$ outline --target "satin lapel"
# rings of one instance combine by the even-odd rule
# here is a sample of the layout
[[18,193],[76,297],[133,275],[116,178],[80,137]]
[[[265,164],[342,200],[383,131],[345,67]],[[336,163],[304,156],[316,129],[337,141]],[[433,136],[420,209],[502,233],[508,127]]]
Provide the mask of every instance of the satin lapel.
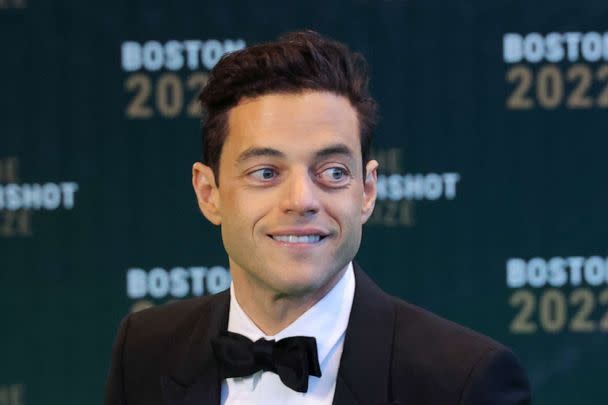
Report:
[[229,303],[229,291],[225,291],[210,298],[200,309],[200,315],[196,321],[194,327],[186,325],[175,333],[175,341],[180,341],[184,336],[188,336],[181,350],[177,353],[175,365],[169,375],[161,377],[161,383],[165,405],[199,405],[203,404],[220,405],[220,381],[217,364],[210,343],[210,339],[218,335],[222,330],[227,330]]
[[389,298],[361,269],[355,262],[354,264],[356,285],[353,303],[346,333],[333,402],[334,405],[346,405],[361,404],[370,405],[390,403],[390,385],[389,381],[394,328],[394,307]]

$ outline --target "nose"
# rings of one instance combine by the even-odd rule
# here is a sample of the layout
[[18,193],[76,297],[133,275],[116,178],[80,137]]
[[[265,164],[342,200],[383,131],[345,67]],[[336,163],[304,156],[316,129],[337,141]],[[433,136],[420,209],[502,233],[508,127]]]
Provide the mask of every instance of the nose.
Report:
[[281,198],[281,208],[283,212],[295,214],[304,216],[316,213],[320,210],[320,203],[317,194],[319,190],[307,170],[303,169],[301,170],[293,170],[283,184],[284,188]]

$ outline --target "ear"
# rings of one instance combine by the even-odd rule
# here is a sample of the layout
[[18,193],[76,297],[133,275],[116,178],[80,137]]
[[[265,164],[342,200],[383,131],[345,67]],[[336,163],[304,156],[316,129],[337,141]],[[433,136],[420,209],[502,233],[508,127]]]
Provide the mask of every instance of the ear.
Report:
[[361,214],[362,224],[367,222],[367,221],[373,212],[376,200],[377,192],[377,174],[378,162],[375,160],[370,160],[366,166],[366,175],[364,181],[364,195],[362,209]]
[[198,205],[202,213],[209,221],[215,225],[221,224],[220,203],[219,191],[215,181],[215,177],[211,168],[199,162],[198,162],[193,165],[192,172],[192,183],[198,201]]

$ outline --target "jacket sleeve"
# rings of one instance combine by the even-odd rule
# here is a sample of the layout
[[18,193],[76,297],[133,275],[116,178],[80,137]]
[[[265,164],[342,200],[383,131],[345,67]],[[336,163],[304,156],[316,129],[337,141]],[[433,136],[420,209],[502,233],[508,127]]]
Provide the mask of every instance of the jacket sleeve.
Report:
[[126,405],[126,401],[124,381],[124,366],[123,361],[124,349],[130,321],[130,315],[127,315],[121,322],[113,347],[111,364],[109,374],[106,385],[106,390],[105,405]]
[[459,405],[528,405],[531,401],[530,385],[524,371],[519,362],[512,352],[505,348],[491,349],[486,352],[472,369],[463,391]]

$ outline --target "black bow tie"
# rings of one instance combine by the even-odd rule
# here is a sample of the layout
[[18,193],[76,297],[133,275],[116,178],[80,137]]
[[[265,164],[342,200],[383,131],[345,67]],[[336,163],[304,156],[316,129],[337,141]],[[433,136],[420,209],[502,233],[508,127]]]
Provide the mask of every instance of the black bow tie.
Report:
[[309,375],[320,377],[321,372],[318,360],[316,341],[314,337],[297,336],[285,338],[278,341],[261,339],[254,342],[242,335],[236,333],[225,331],[211,341],[214,354],[220,365],[220,373],[222,378],[242,377],[251,375],[260,370],[271,371],[277,374],[286,386],[298,392],[306,392],[308,388],[308,379]]

